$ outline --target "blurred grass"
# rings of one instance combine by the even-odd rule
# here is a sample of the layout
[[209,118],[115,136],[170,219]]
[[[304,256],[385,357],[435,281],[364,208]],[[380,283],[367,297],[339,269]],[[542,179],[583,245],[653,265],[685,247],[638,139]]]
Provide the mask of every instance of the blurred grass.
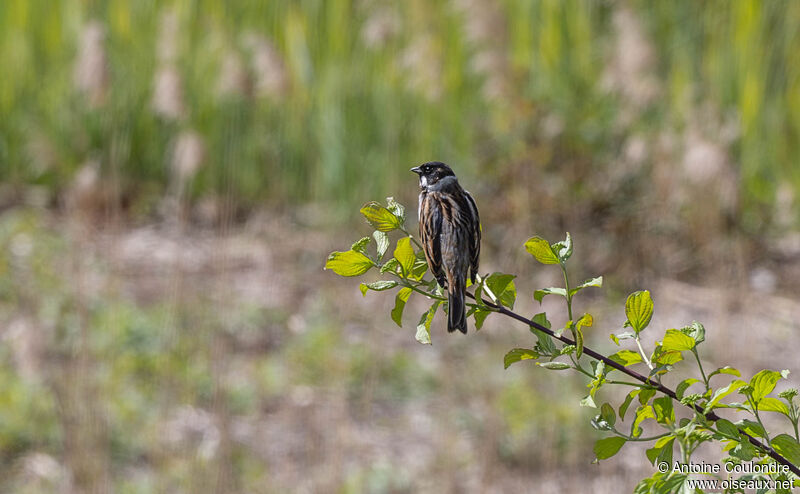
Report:
[[[594,167],[613,168],[621,136],[648,130],[680,129],[695,117],[697,102],[710,102],[724,115],[732,114],[740,130],[730,147],[741,178],[742,201],[746,206],[771,205],[778,181],[800,186],[800,173],[793,163],[800,150],[800,74],[796,56],[800,8],[792,1],[670,2],[509,1],[494,5],[475,1],[417,2],[389,5],[369,2],[279,1],[184,1],[149,3],[119,1],[61,2],[10,0],[0,5],[0,64],[10,68],[0,82],[0,179],[13,184],[44,184],[55,197],[66,188],[82,164],[99,159],[103,174],[120,180],[122,193],[132,202],[153,200],[153,191],[168,189],[170,145],[184,129],[199,131],[207,151],[205,164],[192,184],[193,197],[230,192],[238,205],[298,203],[309,200],[348,204],[388,194],[410,165],[432,157],[454,162],[469,175],[482,175],[506,164],[541,167],[540,160],[524,158],[524,144],[542,131],[536,123],[548,115],[556,115],[571,152]],[[630,9],[639,20],[658,57],[648,67],[667,96],[645,101],[642,114],[622,126],[612,124],[630,101],[603,83],[614,55],[614,10]],[[170,118],[153,109],[154,77],[165,65],[177,69],[181,114]],[[108,80],[84,90],[76,89],[76,59],[89,50],[100,50]],[[94,47],[81,40],[91,19],[98,21],[104,36]],[[227,90],[219,88],[237,63],[242,72]],[[265,45],[273,48],[272,62],[258,66]],[[93,90],[107,93],[90,104]],[[643,77],[636,73],[622,73],[625,78]],[[171,14],[175,23],[162,28]],[[274,85],[258,86],[271,77]]]

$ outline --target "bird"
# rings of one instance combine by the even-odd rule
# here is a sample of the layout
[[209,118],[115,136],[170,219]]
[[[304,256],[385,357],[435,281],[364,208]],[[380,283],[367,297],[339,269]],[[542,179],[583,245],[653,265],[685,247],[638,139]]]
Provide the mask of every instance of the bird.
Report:
[[472,196],[460,185],[454,171],[443,162],[433,161],[424,163],[410,170],[418,175],[420,192],[418,209],[419,233],[422,246],[429,268],[440,286],[448,292],[448,332],[460,331],[467,334],[465,296],[467,276],[474,284],[479,266],[481,231],[478,209]]

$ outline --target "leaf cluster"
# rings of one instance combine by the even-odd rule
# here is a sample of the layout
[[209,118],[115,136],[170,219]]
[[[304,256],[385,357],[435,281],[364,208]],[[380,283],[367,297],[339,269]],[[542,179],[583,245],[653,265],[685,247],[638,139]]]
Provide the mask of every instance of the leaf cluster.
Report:
[[[536,340],[530,348],[514,348],[504,355],[504,367],[529,360],[545,370],[578,372],[586,377],[588,392],[579,402],[580,406],[598,409],[591,421],[592,427],[608,435],[596,441],[593,448],[597,461],[613,457],[629,442],[651,443],[644,453],[652,464],[691,463],[693,454],[702,443],[717,442],[730,462],[779,463],[791,469],[789,473],[768,474],[775,480],[797,480],[800,469],[799,403],[797,389],[788,388],[773,396],[780,380],[788,378],[789,371],[761,370],[746,382],[737,368],[724,366],[707,373],[698,350],[706,341],[706,328],[698,322],[666,330],[652,348],[647,349],[639,336],[650,327],[654,311],[653,298],[648,290],[635,291],[626,298],[624,309],[626,320],[621,329],[608,335],[619,350],[607,357],[585,347],[585,332],[594,326],[594,318],[589,312],[577,313],[574,297],[588,287],[602,287],[602,275],[573,285],[566,266],[574,251],[571,235],[567,233],[564,240],[552,243],[537,235],[525,241],[524,247],[538,263],[560,267],[565,285],[536,289],[532,298],[540,304],[546,295],[564,299],[567,317],[564,325],[553,329],[546,313],[541,312],[528,319],[513,312],[517,294],[514,274],[496,273],[478,277],[474,289],[474,303],[468,303],[468,313],[479,330],[490,313],[497,312],[527,323]],[[447,301],[435,280],[426,278],[427,263],[418,242],[405,228],[404,207],[388,197],[386,206],[373,202],[365,204],[361,212],[375,231],[352,245],[349,251],[331,253],[325,266],[341,276],[361,276],[373,269],[381,276],[376,280],[359,284],[362,294],[399,288],[391,314],[392,320],[401,328],[404,308],[414,292],[432,302],[421,315],[414,335],[420,343],[431,344],[431,325],[439,308],[447,309]],[[688,474],[670,470],[665,473],[658,472],[641,481],[634,492],[688,492]],[[763,413],[777,413],[785,418],[790,430],[779,434],[769,433],[762,420]],[[608,386],[629,388],[622,402],[616,407],[599,399]],[[696,370],[697,375],[676,381],[673,389],[666,385],[677,364]],[[732,409],[745,416],[734,422],[720,417],[715,412],[721,409]],[[391,246],[390,232],[400,232],[391,258],[383,259]],[[661,431],[645,437],[645,429]],[[740,401],[729,401],[735,393]]]
[[[788,376],[788,371],[761,370],[748,381],[740,379],[742,373],[730,366],[720,367],[706,374],[697,348],[706,341],[706,330],[702,324],[694,322],[682,328],[667,329],[651,350],[644,349],[640,336],[650,325],[654,311],[654,303],[649,291],[636,291],[627,297],[624,308],[626,319],[621,332],[609,334],[611,339],[618,347],[631,342],[632,348],[623,348],[607,357],[617,368],[604,365],[604,361],[592,360],[587,366],[581,362],[582,328],[591,325],[591,316],[587,313],[573,323],[573,295],[586,286],[601,286],[602,277],[593,278],[574,288],[570,286],[566,263],[573,251],[571,238],[568,233],[564,241],[552,244],[538,236],[526,241],[525,248],[539,263],[560,266],[566,286],[539,289],[534,292],[534,299],[541,302],[544,296],[555,295],[564,298],[569,319],[565,327],[554,332],[557,337],[567,328],[572,331],[575,343],[542,351],[541,338],[532,349],[516,348],[507,353],[504,361],[506,366],[525,360],[533,360],[541,367],[551,370],[574,370],[587,376],[589,393],[579,402],[580,406],[598,408],[596,402],[600,388],[611,385],[632,388],[616,409],[608,402],[603,403],[591,421],[593,427],[610,435],[594,442],[595,461],[611,458],[628,442],[649,442],[653,444],[645,452],[651,464],[665,463],[671,467],[667,473],[658,472],[638,484],[636,492],[681,492],[688,488],[689,475],[672,471],[673,459],[689,465],[696,449],[705,442],[720,442],[722,452],[729,455],[728,461],[770,463],[777,457],[795,466],[800,465],[797,390],[784,390],[776,397],[771,396],[778,382]],[[695,360],[699,376],[682,379],[673,391],[662,382],[674,368],[686,359]],[[771,437],[760,418],[763,412],[779,413],[786,418],[793,434],[784,433]],[[715,409],[734,409],[749,416],[733,422],[716,416]],[[638,382],[615,379],[620,370],[643,379]],[[688,408],[688,417],[676,416],[675,402]],[[663,431],[649,437],[643,437],[644,426]],[[797,478],[794,473],[772,474],[773,479]],[[726,399],[736,392],[744,401],[730,403]],[[627,428],[620,427],[634,404]],[[547,321],[546,313],[538,314],[533,321]],[[644,367],[645,376],[631,368]],[[590,324],[582,324],[588,318]]]

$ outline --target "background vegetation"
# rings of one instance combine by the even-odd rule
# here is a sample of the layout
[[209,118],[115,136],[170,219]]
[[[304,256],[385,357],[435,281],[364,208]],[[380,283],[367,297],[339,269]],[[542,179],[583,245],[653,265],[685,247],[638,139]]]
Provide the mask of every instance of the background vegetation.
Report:
[[[605,275],[610,302],[637,288],[651,288],[664,326],[700,319],[711,338],[729,338],[729,354],[708,356],[747,370],[791,363],[799,306],[787,296],[800,285],[800,236],[797,231],[800,135],[800,5],[795,2],[504,1],[153,1],[6,0],[0,4],[0,294],[0,487],[15,492],[154,492],[328,490],[383,492],[524,487],[534,476],[546,490],[591,482],[593,490],[615,492],[652,472],[638,457],[587,471],[592,445],[577,442],[591,418],[573,407],[580,383],[501,366],[503,351],[525,336],[488,320],[485,331],[462,338],[445,338],[434,329],[434,347],[421,349],[413,341],[413,328],[395,329],[374,312],[392,307],[376,293],[364,300],[351,285],[320,272],[324,258],[364,228],[356,211],[360,203],[390,195],[413,205],[417,189],[408,167],[433,158],[451,163],[478,201],[484,223],[484,269],[519,273],[520,292],[552,284],[530,264],[520,245],[534,233],[556,238],[569,229],[579,245],[591,245],[577,269]],[[597,297],[591,312],[602,316],[607,300]],[[538,302],[520,300],[520,309],[539,312]],[[622,324],[625,315],[608,312],[608,324]]]

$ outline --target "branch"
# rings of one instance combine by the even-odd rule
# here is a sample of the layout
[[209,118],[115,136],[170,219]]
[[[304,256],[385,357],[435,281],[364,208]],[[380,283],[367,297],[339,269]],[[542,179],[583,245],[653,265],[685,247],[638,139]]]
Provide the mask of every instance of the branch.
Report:
[[[651,387],[679,402],[675,391],[657,382],[652,381],[638,372],[631,370],[584,345],[583,353],[592,357],[646,385]],[[535,322],[500,305],[480,299],[480,301],[497,312],[521,322],[569,345],[576,345],[575,341],[564,336],[557,335],[551,330]],[[789,461],[768,445],[766,445],[739,427],[739,432],[748,438],[750,443],[766,453],[777,462],[788,467],[795,474],[800,476],[800,468]],[[721,418],[712,411],[705,413],[700,405],[696,404],[689,405],[683,404],[698,413],[705,416],[708,420],[715,421]],[[467,292],[466,296],[478,301],[472,293]]]

